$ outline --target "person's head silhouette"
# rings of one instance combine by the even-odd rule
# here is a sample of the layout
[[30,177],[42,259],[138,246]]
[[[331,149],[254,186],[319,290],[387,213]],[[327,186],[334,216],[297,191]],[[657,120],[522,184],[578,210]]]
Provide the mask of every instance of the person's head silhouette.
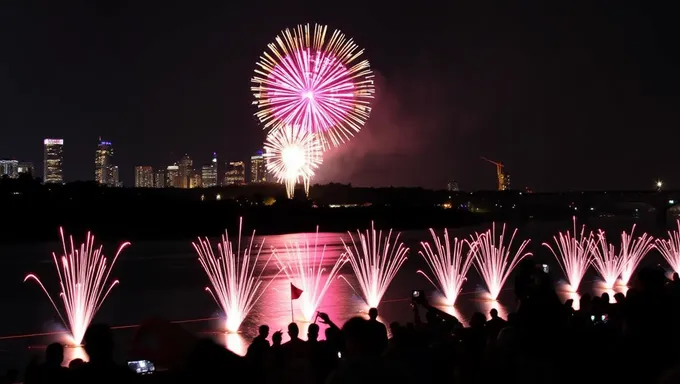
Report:
[[378,309],[376,308],[370,308],[368,313],[369,317],[369,319],[374,321],[377,320],[378,314]]
[[307,331],[308,341],[316,341],[318,340],[319,332],[319,327],[317,324],[313,323],[311,324],[310,324]]
[[64,358],[64,350],[63,346],[59,343],[52,343],[46,348],[45,357],[45,361],[46,365],[53,366],[61,366]]
[[277,331],[273,333],[272,338],[272,342],[274,346],[278,346],[281,345],[282,339],[282,333],[281,331]]
[[112,360],[113,356],[114,343],[111,330],[109,326],[105,324],[93,324],[87,330],[84,337],[85,344],[84,348],[90,358],[90,362],[94,363],[101,361]]
[[291,339],[291,340],[296,339],[298,338],[299,334],[299,329],[296,323],[293,322],[288,325],[288,333]]
[[269,327],[266,325],[261,325],[259,328],[258,333],[260,337],[265,339],[268,337],[269,333]]

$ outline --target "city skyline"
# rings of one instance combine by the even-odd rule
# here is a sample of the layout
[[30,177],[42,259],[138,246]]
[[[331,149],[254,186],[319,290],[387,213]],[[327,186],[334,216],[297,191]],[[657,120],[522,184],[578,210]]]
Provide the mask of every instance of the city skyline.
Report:
[[358,12],[350,7],[330,11],[302,5],[271,2],[203,7],[194,4],[158,9],[150,4],[121,1],[104,10],[92,4],[63,7],[44,14],[24,3],[1,5],[8,15],[0,41],[8,49],[0,59],[2,71],[0,157],[34,163],[37,173],[42,175],[42,139],[53,137],[64,139],[64,177],[67,181],[92,179],[92,144],[99,136],[114,143],[118,170],[125,186],[134,184],[134,166],[169,164],[188,152],[201,164],[215,151],[224,159],[248,160],[263,143],[266,133],[257,121],[250,87],[256,62],[279,31],[304,23],[321,23],[354,39],[375,71],[375,97],[367,124],[345,146],[327,152],[313,182],[336,182],[370,186],[419,186],[430,188],[445,186],[452,178],[469,190],[497,189],[496,172],[481,156],[503,163],[512,177],[513,188],[531,187],[534,191],[624,189],[646,189],[652,179],[663,179],[670,188],[680,184],[675,173],[675,126],[680,118],[675,113],[680,75],[674,69],[679,58],[671,38],[676,27],[669,7],[623,2],[614,7],[581,3],[533,3],[511,5],[497,0],[489,3],[414,4],[409,10],[396,10],[386,19],[384,7],[369,3]]

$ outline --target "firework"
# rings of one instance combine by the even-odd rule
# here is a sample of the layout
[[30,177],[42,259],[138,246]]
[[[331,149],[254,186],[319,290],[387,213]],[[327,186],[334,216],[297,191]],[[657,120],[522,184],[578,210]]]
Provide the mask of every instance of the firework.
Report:
[[517,230],[516,228],[512,234],[507,245],[504,243],[506,226],[504,223],[500,237],[496,238],[495,222],[490,229],[483,233],[476,233],[472,238],[476,245],[473,249],[476,259],[475,266],[485,282],[491,299],[496,300],[506,281],[511,273],[522,259],[533,254],[524,251],[531,240],[524,240],[512,257],[511,252],[512,246]]
[[604,289],[612,289],[616,282],[622,271],[623,265],[622,259],[616,254],[614,246],[608,242],[604,231],[600,230],[598,233],[598,238],[596,244],[592,248],[593,256],[592,263],[594,267],[600,275],[604,283]]
[[271,259],[270,255],[259,274],[255,277],[255,268],[260,257],[264,241],[257,245],[257,254],[253,257],[252,253],[255,236],[255,230],[242,248],[242,219],[240,219],[236,251],[234,250],[226,230],[217,246],[219,256],[215,255],[208,239],[200,239],[192,244],[198,255],[200,263],[209,278],[212,288],[206,287],[205,289],[213,298],[226,315],[225,329],[229,332],[237,332],[242,322],[262,295],[273,279],[262,289],[259,289],[263,281],[262,274]]
[[556,246],[556,250],[547,242],[542,244],[549,249],[555,257],[566,277],[571,291],[576,292],[586,272],[592,261],[593,255],[592,249],[595,245],[595,240],[591,231],[585,236],[585,224],[581,229],[580,233],[577,237],[576,220],[574,216],[573,221],[573,234],[568,231],[561,233],[553,237]]
[[[401,267],[407,259],[408,248],[403,243],[399,242],[400,234],[395,235],[393,242],[391,228],[385,237],[382,230],[376,231],[373,221],[370,229],[363,233],[357,231],[358,244],[352,234],[348,232],[352,242],[351,245],[342,240],[345,250],[345,254],[357,278],[362,295],[367,305],[371,308],[376,308],[379,304],[389,285]],[[358,294],[351,284],[349,286]],[[340,276],[348,283],[344,277]]]
[[332,282],[337,276],[341,268],[348,260],[344,257],[338,258],[328,273],[323,265],[326,248],[325,244],[319,245],[319,234],[317,226],[316,234],[312,245],[306,237],[304,242],[288,242],[285,246],[285,259],[280,258],[277,251],[276,256],[284,272],[292,284],[304,291],[300,298],[300,308],[306,321],[311,320]]
[[288,197],[293,198],[295,186],[300,180],[303,184],[307,195],[309,191],[310,181],[315,171],[322,162],[322,146],[316,135],[301,129],[297,126],[286,126],[268,134],[264,145],[267,170],[276,178],[277,182],[285,184]]
[[288,125],[298,125],[308,132],[320,134],[324,150],[343,143],[360,130],[370,114],[370,102],[374,94],[373,77],[368,60],[359,59],[363,53],[354,42],[339,31],[335,31],[329,34],[326,26],[315,25],[313,29],[308,25],[299,25],[296,29],[283,31],[262,55],[256,67],[251,89],[255,98],[253,104],[258,107],[257,116],[266,129],[274,131]]
[[678,229],[673,231],[668,231],[668,239],[656,239],[656,247],[667,261],[675,273],[680,273],[680,219],[677,222]]
[[[418,252],[426,262],[432,273],[434,280],[421,270],[416,272],[421,274],[434,286],[442,293],[445,299],[446,305],[453,306],[462,289],[463,283],[467,280],[466,276],[474,260],[474,243],[471,244],[467,241],[454,238],[452,247],[447,229],[444,232],[444,242],[437,236],[434,230],[430,229],[434,245],[434,251],[430,244],[426,242],[421,242],[424,251]],[[466,243],[468,246],[468,251],[463,253]]]
[[646,233],[644,233],[639,237],[633,240],[633,236],[636,225],[633,225],[630,234],[623,232],[621,236],[621,246],[620,255],[622,264],[620,277],[622,285],[627,285],[635,270],[641,261],[651,250],[654,246],[654,239]]
[[70,328],[71,338],[70,342],[74,345],[80,345],[87,329],[97,312],[111,291],[120,281],[115,280],[109,284],[108,282],[111,271],[120,254],[131,243],[127,242],[120,245],[109,265],[102,251],[102,246],[96,247],[94,243],[95,237],[88,231],[85,242],[76,247],[72,236],[69,236],[68,245],[62,228],[59,229],[64,254],[58,258],[55,252],[52,256],[57,272],[61,290],[59,295],[63,301],[64,315],[39,278],[34,274],[28,274],[23,281],[33,280],[37,283],[47,296],[64,324]]

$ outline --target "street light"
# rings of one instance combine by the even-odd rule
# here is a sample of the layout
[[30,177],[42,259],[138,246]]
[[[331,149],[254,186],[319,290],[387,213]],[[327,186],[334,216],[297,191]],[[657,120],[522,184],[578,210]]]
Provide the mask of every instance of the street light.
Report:
[[657,191],[661,191],[663,184],[664,183],[660,180],[657,180],[656,183],[656,187]]

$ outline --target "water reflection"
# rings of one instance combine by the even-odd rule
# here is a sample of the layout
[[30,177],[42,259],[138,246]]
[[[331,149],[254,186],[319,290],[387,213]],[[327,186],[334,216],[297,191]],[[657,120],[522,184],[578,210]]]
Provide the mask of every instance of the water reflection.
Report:
[[243,336],[239,333],[223,333],[224,344],[228,349],[237,354],[241,356],[245,356],[247,351],[248,343]]
[[89,357],[86,352],[84,348],[81,346],[72,347],[68,346],[64,348],[64,356],[63,365],[66,366],[73,360],[80,359],[86,362],[89,361]]
[[609,303],[616,303],[615,294],[620,293],[626,295],[630,287],[624,285],[616,284],[613,288],[609,289],[605,287],[603,283],[594,283],[592,288],[593,294],[601,297],[605,292],[609,297]]

